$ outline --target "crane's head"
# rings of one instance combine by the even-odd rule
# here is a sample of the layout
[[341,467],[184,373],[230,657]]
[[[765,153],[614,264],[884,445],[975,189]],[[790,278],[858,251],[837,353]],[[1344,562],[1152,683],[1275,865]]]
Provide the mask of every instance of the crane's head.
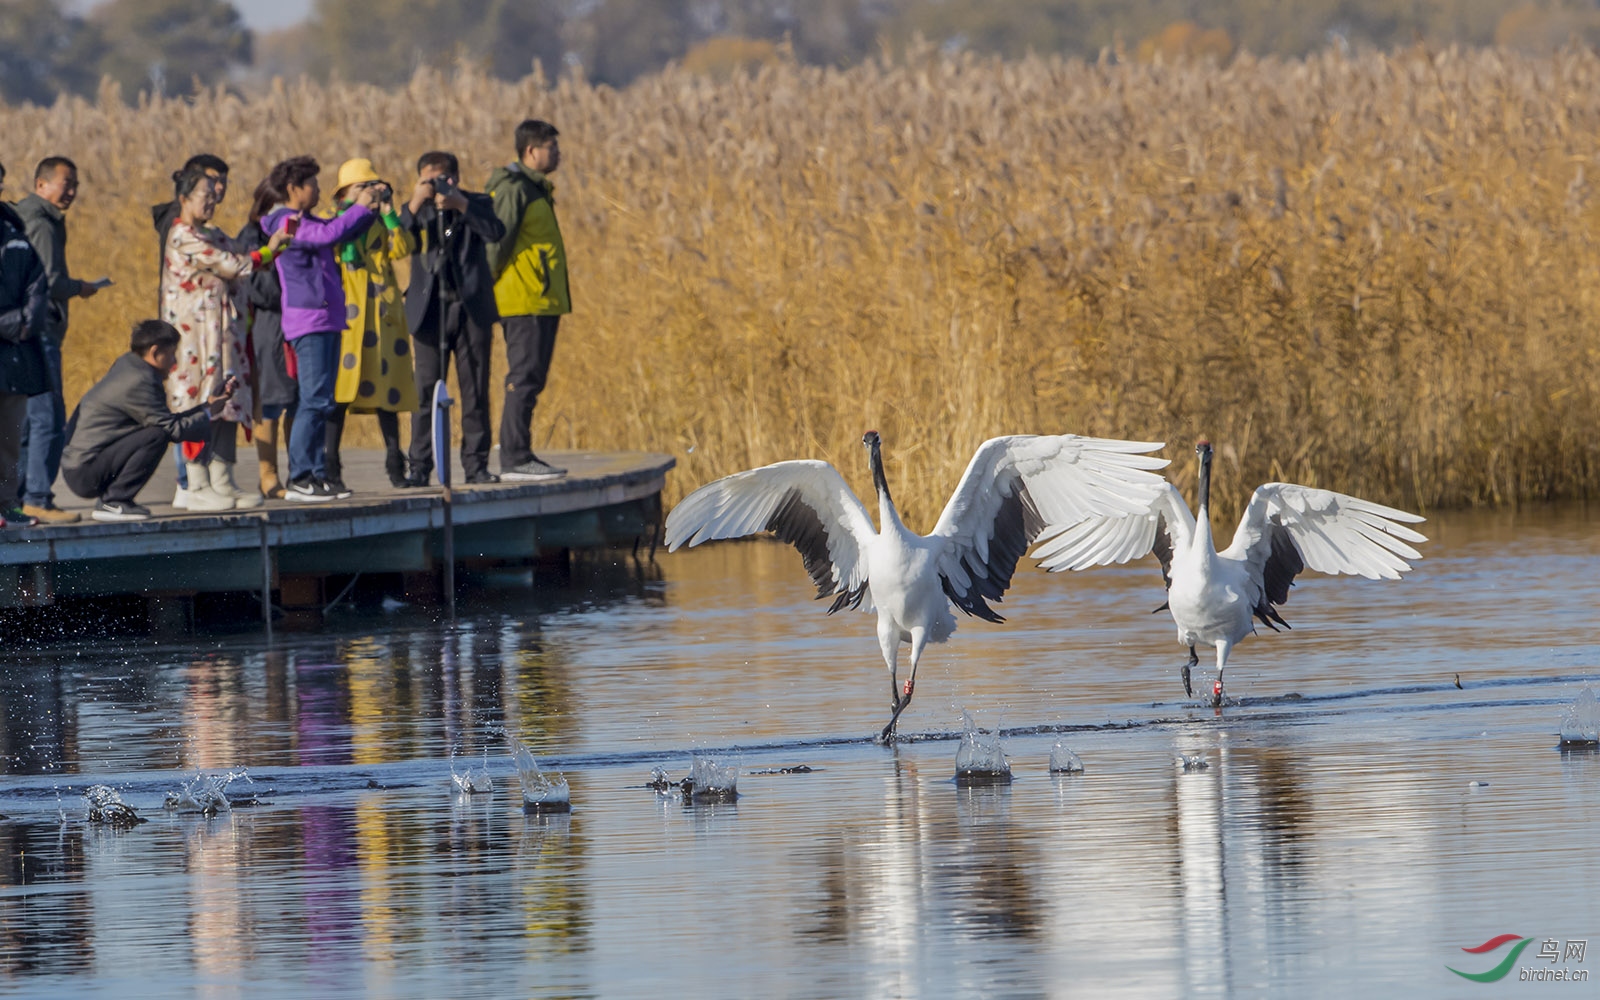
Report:
[[1197,455],[1204,456],[1210,455],[1212,451],[1212,445],[1208,439],[1203,438],[1196,442],[1195,450]]
[[881,444],[881,439],[877,430],[868,430],[863,434],[862,443],[868,448],[874,450],[878,449]]

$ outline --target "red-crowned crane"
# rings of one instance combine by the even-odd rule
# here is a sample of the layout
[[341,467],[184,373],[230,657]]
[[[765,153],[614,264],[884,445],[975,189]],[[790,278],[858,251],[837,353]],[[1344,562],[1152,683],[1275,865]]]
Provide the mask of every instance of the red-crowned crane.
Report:
[[[916,672],[927,642],[944,643],[957,627],[949,605],[989,622],[1004,621],[987,603],[1001,601],[1019,560],[1042,531],[1092,518],[1111,519],[1147,513],[1165,482],[1148,470],[1163,468],[1167,461],[1147,455],[1163,445],[1082,437],[1018,435],[994,438],[980,446],[930,535],[917,535],[904,526],[892,500],[884,472],[879,433],[869,430],[863,437],[879,502],[881,530],[875,528],[867,510],[833,466],[823,461],[786,461],[731,475],[697,489],[676,506],[665,523],[668,549],[769,531],[799,550],[820,598],[833,597],[829,614],[846,608],[877,612],[880,649],[891,674],[892,714],[880,737],[888,741],[913,694]],[[898,683],[898,646],[910,644],[911,672],[903,687]]]
[[1093,517],[1044,535],[1033,556],[1051,572],[1126,562],[1152,552],[1159,558],[1167,588],[1166,606],[1176,624],[1180,643],[1189,646],[1189,660],[1181,670],[1186,692],[1193,697],[1190,669],[1199,662],[1195,647],[1203,643],[1215,646],[1217,669],[1211,704],[1222,704],[1223,674],[1231,648],[1255,630],[1252,616],[1272,630],[1288,625],[1278,613],[1297,574],[1308,568],[1325,573],[1397,580],[1420,555],[1409,543],[1423,543],[1427,538],[1403,524],[1423,522],[1423,517],[1343,494],[1286,483],[1269,483],[1256,489],[1229,547],[1217,552],[1208,516],[1212,446],[1204,439],[1195,446],[1199,461],[1198,518],[1191,514],[1180,492],[1168,483],[1140,518]]

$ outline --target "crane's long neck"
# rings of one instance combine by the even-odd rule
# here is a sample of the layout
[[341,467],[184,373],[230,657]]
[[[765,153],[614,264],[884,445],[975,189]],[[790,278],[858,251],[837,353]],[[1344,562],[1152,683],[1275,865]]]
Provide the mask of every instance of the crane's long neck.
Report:
[[875,444],[870,449],[869,461],[880,506],[880,531],[888,531],[891,525],[904,528],[893,502],[885,475],[879,446]]
[[1199,453],[1198,507],[1194,545],[1197,550],[1210,554],[1216,552],[1209,517],[1209,502],[1212,456],[1211,450],[1207,448]]

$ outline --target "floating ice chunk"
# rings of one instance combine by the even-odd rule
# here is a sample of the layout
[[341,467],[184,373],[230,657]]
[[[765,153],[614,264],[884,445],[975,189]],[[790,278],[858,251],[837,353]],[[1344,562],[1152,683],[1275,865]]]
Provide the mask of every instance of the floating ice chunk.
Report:
[[956,784],[962,787],[1005,784],[1012,783],[1012,774],[1009,762],[1000,743],[998,731],[985,733],[979,729],[969,713],[963,711],[963,731],[956,758]]
[[1194,772],[1209,769],[1209,763],[1203,753],[1192,755],[1185,755],[1180,753],[1175,755],[1175,766],[1182,772]]
[[529,748],[514,737],[507,736],[512,748],[512,757],[518,771],[525,812],[567,812],[571,811],[570,788],[563,776],[558,774],[553,779],[541,770]]
[[88,805],[87,820],[90,824],[106,825],[119,829],[127,829],[147,821],[121,800],[120,794],[107,785],[97,784],[84,791],[83,797]]
[[1049,765],[1050,772],[1056,774],[1078,774],[1084,772],[1084,764],[1080,757],[1065,745],[1064,741],[1058,740],[1052,748]]
[[684,790],[695,802],[707,802],[734,801],[738,798],[737,783],[739,769],[737,764],[723,765],[708,757],[696,755],[692,759],[690,774],[685,783]]
[[1560,745],[1569,747],[1586,746],[1600,744],[1600,702],[1591,688],[1585,687],[1563,716],[1560,733]]

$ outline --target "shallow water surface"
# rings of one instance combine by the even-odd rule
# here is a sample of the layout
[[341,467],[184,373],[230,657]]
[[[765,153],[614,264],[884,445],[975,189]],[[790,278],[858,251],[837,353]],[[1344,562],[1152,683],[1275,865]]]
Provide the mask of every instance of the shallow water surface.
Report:
[[[179,643],[98,640],[10,650],[0,675],[0,992],[8,995],[587,996],[1350,996],[1353,987],[1426,996],[1594,995],[1592,983],[1519,982],[1521,969],[1594,970],[1600,957],[1541,959],[1541,949],[1600,939],[1600,756],[1557,749],[1559,717],[1585,685],[1600,686],[1594,614],[1600,547],[1595,514],[1569,507],[1436,516],[1420,567],[1399,584],[1303,576],[1284,612],[1294,631],[1253,637],[1235,651],[1220,712],[1183,697],[1177,646],[1154,563],[1062,577],[1022,568],[998,626],[967,619],[949,644],[929,649],[896,747],[873,745],[890,699],[869,616],[822,614],[793,550],[770,543],[726,544],[660,558],[658,567],[578,563],[569,587],[531,590],[512,576],[449,626],[419,608],[349,608],[317,632],[281,634],[270,649],[252,631]],[[1001,733],[1015,779],[1009,786],[957,788],[954,764],[962,710]],[[572,814],[525,815],[506,739],[516,737],[571,784]],[[657,766],[682,779],[696,753],[739,767],[737,802],[698,803],[645,787]],[[166,811],[162,801],[196,776],[229,774],[233,807],[210,816]],[[149,821],[127,830],[85,822],[84,790],[105,783]],[[1532,939],[1503,981],[1482,985],[1451,973],[1492,970],[1515,946],[1464,953],[1504,933]],[[486,764],[494,791],[458,795],[450,774]],[[1047,763],[1058,740],[1084,759],[1084,774],[1051,776]],[[1210,690],[1210,662],[1203,656],[1195,688]]]

